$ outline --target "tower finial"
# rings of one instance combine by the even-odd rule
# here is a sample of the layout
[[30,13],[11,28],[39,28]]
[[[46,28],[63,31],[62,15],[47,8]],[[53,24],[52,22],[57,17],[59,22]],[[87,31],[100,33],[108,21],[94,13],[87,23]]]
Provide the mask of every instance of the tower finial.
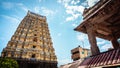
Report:
[[30,14],[30,10],[28,10],[27,14]]

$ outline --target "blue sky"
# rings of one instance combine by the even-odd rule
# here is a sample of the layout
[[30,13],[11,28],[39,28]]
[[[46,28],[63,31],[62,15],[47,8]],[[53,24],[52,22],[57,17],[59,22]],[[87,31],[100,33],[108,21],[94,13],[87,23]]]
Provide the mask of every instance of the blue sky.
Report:
[[[60,65],[68,63],[72,61],[71,59],[71,55],[70,50],[78,46],[79,44],[81,47],[88,48],[91,46],[89,44],[87,35],[79,32],[74,31],[73,29],[82,22],[82,14],[85,7],[87,8],[92,6],[99,0],[0,0],[0,53],[4,47],[5,48],[8,42],[11,38],[14,33],[20,22],[26,15],[28,10],[30,10],[31,11],[47,17],[47,21],[49,26],[49,28],[53,43],[53,47],[55,48],[55,52],[57,56],[58,60],[58,64]],[[104,51],[111,47],[111,43],[105,40],[97,38],[97,43],[101,51]]]

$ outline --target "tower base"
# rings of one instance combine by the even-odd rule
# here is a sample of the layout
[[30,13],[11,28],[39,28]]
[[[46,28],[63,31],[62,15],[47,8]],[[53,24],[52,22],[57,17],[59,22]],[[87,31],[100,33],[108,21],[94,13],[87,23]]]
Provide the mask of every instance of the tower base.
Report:
[[19,65],[19,68],[59,68],[57,66],[57,62],[53,61],[48,61],[50,62],[46,61],[38,60],[40,61],[36,60],[32,60],[24,59],[16,59]]

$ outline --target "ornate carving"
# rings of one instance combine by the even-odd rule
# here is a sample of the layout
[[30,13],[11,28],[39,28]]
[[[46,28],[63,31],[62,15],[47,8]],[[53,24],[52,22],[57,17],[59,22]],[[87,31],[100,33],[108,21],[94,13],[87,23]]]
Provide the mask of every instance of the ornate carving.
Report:
[[[51,40],[50,38],[49,40],[50,36],[49,30],[48,28],[48,24],[46,22],[46,17],[44,16],[39,15],[35,13],[28,11],[27,17],[26,15],[25,17],[21,22],[18,27],[15,33],[12,37],[8,44],[8,46],[4,49],[2,53],[2,57],[20,58],[20,57],[24,59],[24,58],[27,59],[35,58],[37,60],[42,59],[40,60],[45,61],[47,60],[43,60],[46,59],[48,60],[46,61],[50,61],[51,62],[56,61],[58,60],[53,60],[51,61],[52,58],[56,57],[55,53],[54,52],[54,48],[53,50],[52,44],[48,44],[53,42]],[[9,53],[7,52],[12,52],[7,55],[6,53]],[[53,56],[52,57],[50,53],[52,53]]]

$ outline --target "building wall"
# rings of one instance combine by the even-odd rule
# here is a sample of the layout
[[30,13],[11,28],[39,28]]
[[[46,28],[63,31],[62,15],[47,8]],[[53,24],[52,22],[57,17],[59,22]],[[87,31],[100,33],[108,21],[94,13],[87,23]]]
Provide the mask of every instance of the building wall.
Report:
[[89,56],[89,54],[90,50],[79,47],[80,57],[80,58],[84,58],[88,56]]
[[91,55],[89,54],[90,52],[90,50],[89,49],[81,48],[83,47],[78,47],[76,48],[75,48],[71,50],[72,56],[72,58],[74,61],[80,59],[84,58]]

